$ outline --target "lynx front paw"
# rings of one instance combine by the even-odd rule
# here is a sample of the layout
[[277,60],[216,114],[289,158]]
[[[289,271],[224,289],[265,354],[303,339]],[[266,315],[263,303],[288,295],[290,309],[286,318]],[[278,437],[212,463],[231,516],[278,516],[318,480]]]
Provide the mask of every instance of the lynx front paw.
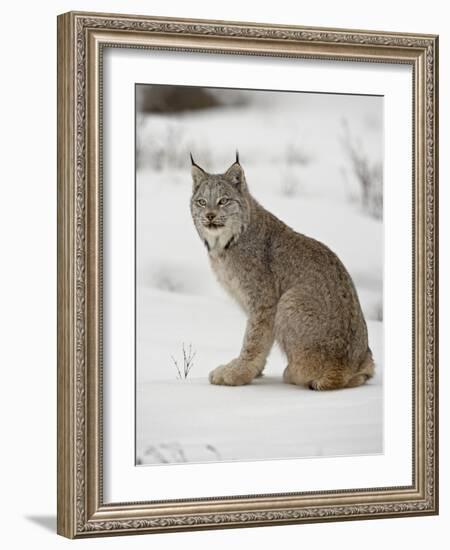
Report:
[[241,362],[239,359],[235,359],[225,365],[220,366],[210,372],[209,377],[210,384],[221,385],[236,386],[248,384],[257,376],[259,371],[250,364]]

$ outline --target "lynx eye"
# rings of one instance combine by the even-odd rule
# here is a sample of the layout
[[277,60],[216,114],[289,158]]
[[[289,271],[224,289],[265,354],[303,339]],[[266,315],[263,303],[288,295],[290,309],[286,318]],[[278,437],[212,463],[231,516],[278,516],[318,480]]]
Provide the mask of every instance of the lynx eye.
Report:
[[197,206],[201,207],[205,207],[206,205],[206,200],[204,199],[200,199],[196,200],[196,202]]
[[218,205],[220,206],[224,206],[230,202],[230,200],[228,198],[224,197],[222,198],[218,201]]

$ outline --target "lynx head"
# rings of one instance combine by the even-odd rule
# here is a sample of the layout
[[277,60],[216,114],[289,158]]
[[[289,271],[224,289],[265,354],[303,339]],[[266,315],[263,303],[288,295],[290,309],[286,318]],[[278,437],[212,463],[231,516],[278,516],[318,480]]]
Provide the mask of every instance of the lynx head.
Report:
[[248,226],[250,215],[250,198],[243,170],[239,162],[238,152],[235,161],[224,174],[210,174],[197,165],[191,154],[193,186],[191,201],[191,212],[194,223],[201,238],[210,253],[217,253],[227,249],[235,243]]

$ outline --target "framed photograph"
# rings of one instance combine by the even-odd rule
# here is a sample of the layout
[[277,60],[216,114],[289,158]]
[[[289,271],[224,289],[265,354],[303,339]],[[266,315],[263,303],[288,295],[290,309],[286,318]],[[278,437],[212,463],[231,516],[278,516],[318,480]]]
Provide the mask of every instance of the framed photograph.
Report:
[[58,17],[58,533],[69,538],[434,514],[438,513],[437,198],[438,37],[427,35],[71,12]]

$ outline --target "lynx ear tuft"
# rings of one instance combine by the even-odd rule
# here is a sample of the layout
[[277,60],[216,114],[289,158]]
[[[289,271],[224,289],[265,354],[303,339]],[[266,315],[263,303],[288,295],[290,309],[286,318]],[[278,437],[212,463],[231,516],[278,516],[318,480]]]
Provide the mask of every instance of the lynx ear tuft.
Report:
[[193,177],[194,188],[198,186],[206,177],[207,175],[205,171],[199,166],[196,164],[193,158],[192,153],[190,153],[191,165],[192,163],[191,169],[192,179]]
[[237,149],[236,151],[236,159],[235,163],[238,164],[240,164],[239,159],[239,153]]

